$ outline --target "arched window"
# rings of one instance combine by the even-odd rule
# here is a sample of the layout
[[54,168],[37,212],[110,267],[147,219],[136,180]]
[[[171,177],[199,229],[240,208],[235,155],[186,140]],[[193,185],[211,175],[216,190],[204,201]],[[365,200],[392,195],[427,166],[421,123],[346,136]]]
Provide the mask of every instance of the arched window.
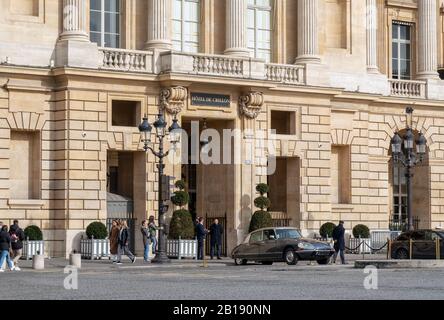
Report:
[[199,51],[200,25],[200,0],[173,0],[172,24],[173,28],[172,37],[173,49],[178,51],[196,53]]
[[248,0],[248,47],[251,53],[251,57],[263,59],[267,62],[270,62],[272,58],[272,45],[271,41],[272,35],[272,0]]
[[120,37],[121,29],[120,24],[121,4],[121,0],[90,0],[90,40],[97,43],[99,47],[120,48]]

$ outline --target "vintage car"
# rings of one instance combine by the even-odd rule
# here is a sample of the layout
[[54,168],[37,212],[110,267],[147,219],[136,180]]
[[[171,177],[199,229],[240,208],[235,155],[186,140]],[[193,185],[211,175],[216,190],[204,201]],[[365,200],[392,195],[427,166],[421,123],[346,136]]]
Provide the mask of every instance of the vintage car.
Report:
[[403,232],[391,244],[391,258],[396,259],[410,259],[410,241],[411,239],[412,259],[437,259],[437,239],[439,242],[440,257],[444,257],[444,230],[438,229],[436,230],[428,229],[419,230]]
[[264,228],[252,232],[248,235],[243,243],[234,248],[231,255],[236,265],[244,265],[249,261],[255,261],[264,264],[270,265],[274,262],[285,262],[290,265],[294,265],[300,260],[315,260],[320,264],[328,264],[334,251],[328,243],[323,242],[311,239],[303,238],[299,230],[295,228],[283,227],[285,228]]

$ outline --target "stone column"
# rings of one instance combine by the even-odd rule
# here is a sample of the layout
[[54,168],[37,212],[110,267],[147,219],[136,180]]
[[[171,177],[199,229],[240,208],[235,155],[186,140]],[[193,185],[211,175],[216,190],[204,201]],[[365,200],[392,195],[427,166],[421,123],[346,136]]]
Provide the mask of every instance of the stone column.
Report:
[[68,40],[85,41],[89,41],[89,37],[87,32],[86,19],[87,13],[86,0],[63,0],[63,30],[60,36],[60,40]]
[[418,2],[418,14],[419,18],[418,27],[418,66],[417,79],[438,79],[437,66],[437,5],[436,0],[422,0]]
[[369,73],[378,73],[377,58],[377,28],[378,24],[377,15],[377,5],[376,0],[366,0],[366,24],[367,46],[367,69]]
[[318,27],[318,0],[298,0],[298,5],[297,9],[298,19],[297,31],[298,41],[298,55],[296,59],[296,63],[320,63],[319,51],[318,36],[317,25]]
[[226,0],[226,48],[225,53],[226,55],[245,56],[249,56],[249,51],[247,45],[247,0]]
[[170,31],[170,20],[171,4],[171,0],[148,0],[148,34],[145,49],[152,49],[171,50],[172,47]]

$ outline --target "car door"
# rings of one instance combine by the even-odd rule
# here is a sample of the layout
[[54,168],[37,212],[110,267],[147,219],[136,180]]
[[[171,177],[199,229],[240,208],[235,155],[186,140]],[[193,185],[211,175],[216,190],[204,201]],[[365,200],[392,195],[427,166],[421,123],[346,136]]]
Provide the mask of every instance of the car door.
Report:
[[420,230],[418,231],[413,231],[411,237],[413,241],[412,248],[413,248],[412,253],[412,258],[415,259],[427,259],[429,255],[428,254],[428,243],[431,241],[427,241],[425,237],[426,234],[425,231]]
[[277,251],[276,246],[277,248],[277,244],[276,235],[274,229],[267,229],[263,231],[263,239],[259,244],[259,258],[261,259],[270,260],[274,259]]
[[250,239],[248,244],[243,251],[243,255],[245,259],[254,260],[258,258],[259,254],[259,247],[263,240],[263,231],[261,230],[259,231],[254,232],[250,235]]
[[442,252],[443,250],[442,245],[443,243],[442,239],[439,235],[439,234],[431,230],[427,230],[426,232],[425,230],[425,238],[426,242],[424,246],[424,255],[426,259],[437,259],[437,255],[436,250],[437,240],[441,241],[440,242],[440,251]]

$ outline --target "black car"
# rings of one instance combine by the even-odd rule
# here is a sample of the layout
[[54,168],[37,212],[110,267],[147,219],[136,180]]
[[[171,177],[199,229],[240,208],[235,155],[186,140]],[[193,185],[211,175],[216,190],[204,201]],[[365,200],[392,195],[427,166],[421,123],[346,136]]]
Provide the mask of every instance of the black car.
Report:
[[407,231],[401,234],[391,243],[391,258],[396,259],[410,259],[410,240],[412,240],[412,259],[436,259],[436,250],[437,238],[440,243],[440,256],[444,257],[444,230],[436,230],[426,229],[424,230]]
[[285,262],[290,265],[294,265],[300,260],[315,260],[320,264],[328,264],[334,251],[329,244],[316,240],[303,238],[298,229],[292,228],[263,228],[255,231],[249,234],[243,243],[234,248],[231,255],[234,260],[236,265],[244,265],[249,261],[255,261],[264,264],[270,265],[274,262]]

